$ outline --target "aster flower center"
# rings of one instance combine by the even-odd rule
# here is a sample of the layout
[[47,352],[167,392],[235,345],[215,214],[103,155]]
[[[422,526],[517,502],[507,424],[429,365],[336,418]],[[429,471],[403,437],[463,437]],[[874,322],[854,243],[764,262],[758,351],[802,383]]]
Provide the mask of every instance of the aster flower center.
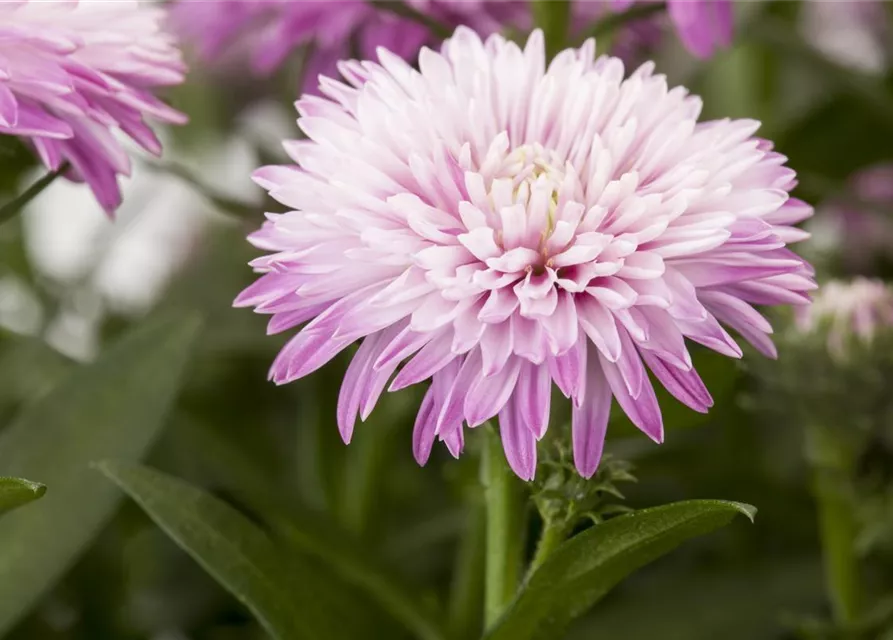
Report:
[[558,187],[565,177],[566,171],[562,158],[553,150],[546,149],[539,143],[521,145],[506,156],[497,176],[512,179],[517,193],[525,184],[528,190],[542,177],[554,184],[554,196],[557,203],[557,195]]
[[481,168],[481,174],[490,178],[490,205],[495,210],[500,209],[499,198],[508,191],[506,187],[511,184],[512,211],[506,213],[510,216],[523,212],[526,218],[523,222],[526,229],[524,240],[514,237],[509,228],[511,224],[496,225],[494,239],[500,250],[505,252],[517,247],[519,239],[523,248],[531,250],[537,254],[528,253],[528,260],[521,272],[541,277],[554,267],[551,257],[555,248],[549,241],[555,230],[562,186],[568,184],[569,176],[576,174],[572,166],[555,151],[537,143],[519,145],[505,154],[496,164],[491,152]]

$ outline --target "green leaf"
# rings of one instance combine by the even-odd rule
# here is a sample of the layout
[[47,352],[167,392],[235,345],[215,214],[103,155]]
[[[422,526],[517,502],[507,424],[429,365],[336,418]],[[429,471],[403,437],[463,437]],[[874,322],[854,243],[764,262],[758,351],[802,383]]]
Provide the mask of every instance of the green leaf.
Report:
[[191,439],[194,457],[208,468],[216,467],[215,476],[231,493],[263,514],[287,548],[316,557],[331,568],[341,579],[366,593],[369,599],[421,639],[438,640],[444,637],[439,611],[427,600],[420,597],[416,590],[376,557],[372,551],[356,537],[335,523],[325,514],[306,507],[299,508],[291,501],[286,515],[287,490],[279,485],[246,451],[204,425],[189,422],[176,435]]
[[636,570],[672,550],[686,540],[712,531],[727,524],[737,514],[743,514],[752,520],[755,513],[755,507],[734,502],[711,500],[698,500],[671,504],[644,510],[610,520],[581,533],[559,547],[531,577],[509,609],[486,637],[490,640],[521,640],[548,639],[558,637],[571,621],[586,611],[599,600],[614,586]]
[[445,635],[437,610],[429,601],[419,597],[417,593],[378,561],[364,546],[347,534],[325,523],[321,515],[307,510],[301,518],[272,516],[273,526],[277,533],[293,547],[321,559],[346,581],[366,592],[368,597],[421,640],[441,640]]
[[[145,467],[106,461],[99,465],[100,470],[136,501],[156,523],[163,530],[225,588],[248,608],[273,638],[284,640],[325,640],[339,638],[359,637],[360,629],[349,631],[344,627],[357,626],[355,612],[343,602],[342,594],[334,593],[326,585],[332,581],[313,567],[279,549],[271,538],[243,515],[222,501],[189,484]],[[351,610],[351,615],[344,616],[344,610]]]
[[0,477],[0,514],[1,514],[38,499],[42,497],[46,491],[46,486],[42,484],[19,478]]
[[112,456],[133,461],[144,455],[163,426],[165,415],[175,396],[199,323],[194,317],[180,317],[146,323],[106,351],[95,363],[76,370],[34,405],[24,410],[17,421],[0,435],[0,471],[8,475],[39,478],[53,489],[39,504],[7,515],[0,523],[0,636],[16,623],[64,573],[111,517],[120,499],[120,493],[89,468],[91,462]]
[[[817,557],[783,554],[755,562],[751,557],[709,566],[675,565],[649,570],[630,579],[631,584],[595,608],[591,614],[575,625],[566,640],[588,640],[592,638],[622,638],[626,640],[717,640],[750,640],[782,637],[779,620],[786,611],[821,611],[823,606],[822,567]],[[648,615],[640,615],[643,603],[647,603]],[[697,603],[697,612],[693,611],[692,603]]]

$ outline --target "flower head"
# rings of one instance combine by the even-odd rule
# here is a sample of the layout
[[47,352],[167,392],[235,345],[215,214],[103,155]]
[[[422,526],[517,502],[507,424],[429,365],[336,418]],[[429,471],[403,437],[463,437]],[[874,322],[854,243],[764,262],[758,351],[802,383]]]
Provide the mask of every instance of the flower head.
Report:
[[463,447],[463,430],[498,416],[505,452],[514,471],[525,480],[535,476],[536,444],[548,428],[552,383],[573,401],[574,462],[583,476],[593,475],[601,455],[612,396],[639,428],[659,443],[664,438],[661,414],[648,370],[678,399],[700,412],[713,403],[692,365],[685,338],[735,358],[742,352],[720,322],[735,329],[765,353],[774,354],[768,321],[751,305],[804,304],[814,286],[810,266],[784,246],[805,236],[791,225],[811,215],[811,207],[788,196],[795,176],[768,142],[752,137],[759,124],[751,120],[696,122],[702,103],[682,88],[670,89],[648,62],[624,80],[623,63],[609,56],[594,59],[595,42],[561,53],[546,67],[542,32],[534,31],[524,49],[496,34],[483,43],[473,31],[460,27],[439,53],[423,48],[418,71],[385,49],[379,52],[380,63],[351,61],[339,65],[346,82],[323,78],[320,96],[298,101],[299,125],[309,139],[285,144],[296,165],[260,168],[254,179],[293,211],[272,215],[250,241],[269,253],[252,264],[263,276],[235,301],[272,315],[269,332],[281,332],[310,321],[283,349],[272,366],[271,379],[282,384],[307,375],[362,338],[344,380],[337,415],[342,437],[349,442],[357,416],[366,418],[393,374],[390,391],[431,380],[415,424],[414,453],[422,464],[438,438],[457,456]]
[[[667,8],[669,15],[684,46],[693,54],[701,58],[709,58],[717,49],[730,46],[733,34],[733,8],[731,0],[667,0]],[[636,3],[637,0],[614,0],[615,9],[625,9]],[[638,0],[640,2],[653,2],[657,0]]]
[[854,339],[864,345],[870,344],[878,331],[893,326],[893,292],[883,281],[863,278],[857,278],[850,282],[834,281],[825,284],[811,306],[800,309],[797,318],[798,329],[806,334],[822,330],[827,331],[827,345],[829,353],[835,358],[844,359],[848,354],[848,347]]
[[130,159],[113,131],[117,128],[151,153],[160,153],[162,146],[143,118],[147,116],[163,122],[182,123],[186,118],[151,94],[158,87],[177,84],[183,81],[184,67],[171,39],[159,29],[163,11],[125,0],[113,2],[42,2],[27,0],[0,5],[0,133],[23,137],[30,142],[47,168],[55,170],[69,163],[68,177],[88,183],[102,206],[111,213],[121,200],[117,174],[129,175]]
[[[349,56],[353,46],[361,57],[372,57],[379,45],[406,59],[413,59],[422,45],[436,43],[436,38],[427,27],[413,20],[376,7],[367,0],[344,0],[297,2],[290,0],[180,0],[175,4],[172,16],[176,28],[197,45],[199,55],[206,60],[218,59],[230,50],[249,57],[254,72],[265,75],[279,67],[292,52],[305,45],[312,45],[313,49],[310,68],[305,72],[309,91],[316,86],[318,74],[334,74],[336,61]],[[495,32],[507,21],[526,15],[524,2],[516,0],[409,0],[410,7],[445,24],[454,25],[465,24],[484,34]]]

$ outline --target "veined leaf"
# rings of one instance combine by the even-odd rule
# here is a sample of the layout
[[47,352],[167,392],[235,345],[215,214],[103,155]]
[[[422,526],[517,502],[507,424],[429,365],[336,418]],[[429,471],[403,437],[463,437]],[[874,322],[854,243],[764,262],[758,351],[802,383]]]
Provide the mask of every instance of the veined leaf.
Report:
[[23,411],[18,420],[0,435],[0,472],[8,475],[39,478],[53,489],[40,503],[5,516],[0,523],[0,636],[9,629],[59,579],[111,517],[120,500],[120,493],[89,467],[91,462],[112,456],[133,461],[145,455],[164,423],[165,415],[174,398],[200,322],[192,317],[180,317],[145,323],[102,354],[96,362],[76,370],[38,402]]
[[710,532],[729,523],[736,514],[743,514],[752,520],[756,508],[739,503],[715,500],[696,500],[671,504],[639,511],[607,521],[576,536],[558,548],[530,578],[506,613],[486,636],[490,640],[546,640],[558,637],[572,620],[586,611],[621,581],[636,570],[674,549],[685,540]]

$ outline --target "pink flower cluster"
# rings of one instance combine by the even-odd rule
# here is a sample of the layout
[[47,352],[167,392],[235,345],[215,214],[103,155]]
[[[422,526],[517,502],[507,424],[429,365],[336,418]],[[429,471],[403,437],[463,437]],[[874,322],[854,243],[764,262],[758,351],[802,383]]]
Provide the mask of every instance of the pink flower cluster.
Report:
[[883,281],[859,277],[850,282],[832,281],[824,285],[811,306],[800,309],[797,317],[798,327],[804,334],[823,329],[827,330],[827,343],[829,354],[840,360],[848,358],[850,342],[854,339],[869,345],[879,330],[893,327],[893,292]]
[[[412,62],[422,45],[435,45],[439,39],[423,23],[387,10],[387,0],[376,6],[367,0],[292,1],[283,0],[179,0],[174,7],[173,18],[178,31],[197,44],[200,56],[206,60],[250,58],[255,73],[267,73],[280,66],[288,55],[302,46],[312,46],[311,63],[306,73],[307,91],[314,90],[318,74],[331,75],[338,60],[352,57],[373,58],[379,45]],[[522,0],[408,0],[406,4],[420,14],[451,28],[464,24],[484,36],[508,27],[529,28],[531,21],[529,2]],[[732,35],[732,0],[670,0],[667,4],[670,17],[685,46],[697,56],[708,57],[718,48],[729,45]],[[638,0],[574,0],[572,31],[578,34],[613,10],[618,11],[629,9]],[[620,35],[627,36],[641,26],[633,23],[631,32]]]
[[55,171],[67,163],[67,177],[88,183],[103,207],[111,213],[122,200],[116,176],[130,174],[130,157],[115,132],[119,130],[149,152],[160,153],[161,144],[145,121],[146,117],[169,123],[183,123],[187,118],[155,97],[152,92],[160,87],[181,83],[185,68],[171,38],[159,28],[164,16],[163,10],[126,0],[113,2],[40,2],[31,0],[0,3],[0,134],[19,136],[28,141],[48,168]]
[[[280,66],[289,54],[303,46],[311,46],[309,67],[305,72],[308,90],[315,88],[318,74],[333,74],[338,60],[358,56],[362,58],[372,57],[380,46],[403,58],[413,59],[423,45],[435,43],[436,39],[428,28],[414,20],[375,6],[367,0],[342,0],[298,2],[289,0],[181,0],[173,7],[172,18],[175,27],[187,39],[196,43],[200,57],[206,60],[249,60],[254,73],[267,74]],[[505,25],[525,20],[527,2],[515,0],[410,0],[407,4],[413,9],[448,26],[466,25],[483,34],[496,32]]]

